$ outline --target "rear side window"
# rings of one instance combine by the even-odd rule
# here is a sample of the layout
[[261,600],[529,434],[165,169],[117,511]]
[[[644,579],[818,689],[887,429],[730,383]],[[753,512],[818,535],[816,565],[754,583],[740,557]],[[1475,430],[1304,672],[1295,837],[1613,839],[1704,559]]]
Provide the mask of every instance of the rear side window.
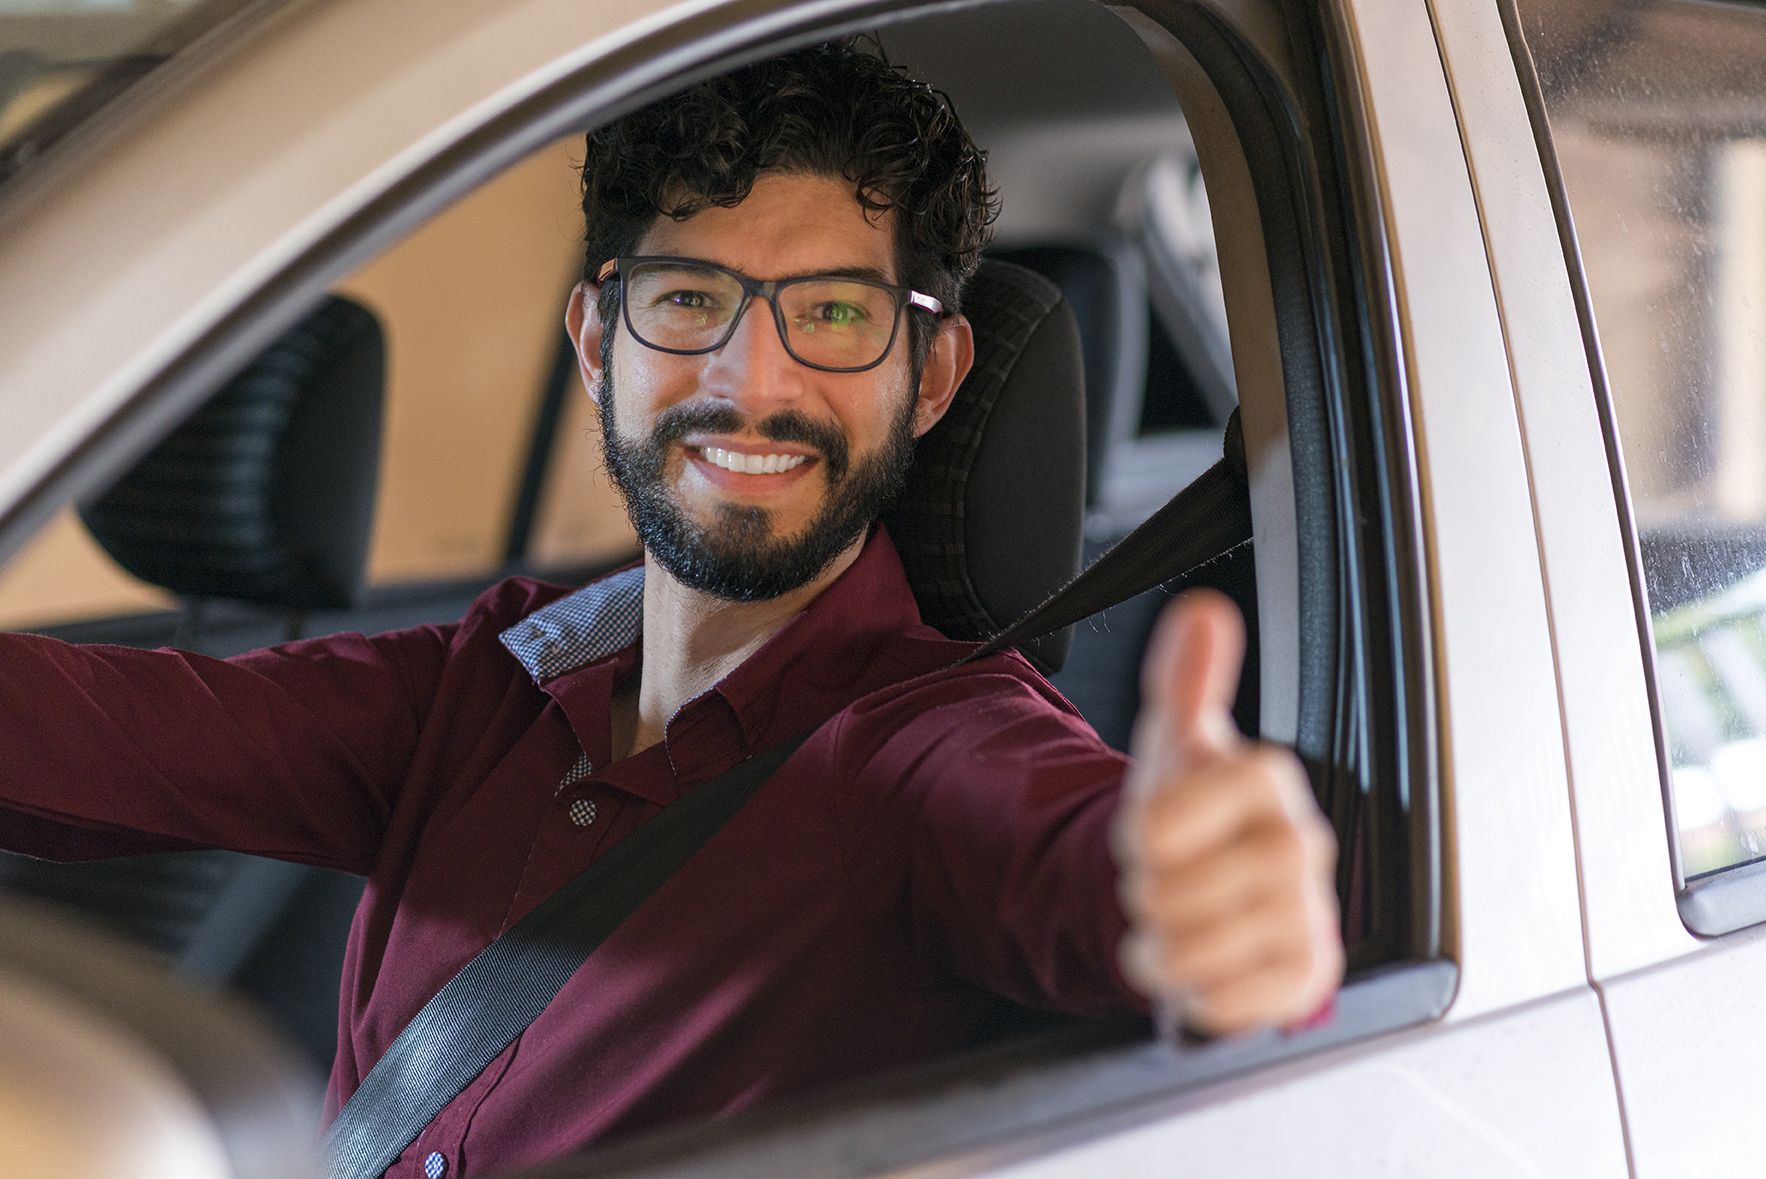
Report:
[[1654,0],[1560,4],[1529,0],[1521,5],[1580,247],[1607,375],[1641,558],[1654,646],[1655,676],[1681,877],[1687,883],[1766,858],[1766,11],[1749,6]]
[[[561,307],[581,265],[579,191],[580,138],[575,136],[537,152],[348,276],[335,289],[374,313],[385,335],[387,352],[385,427],[367,578],[370,600],[445,583],[484,585],[509,571],[512,565],[564,577],[626,559],[636,551],[636,540],[599,461],[599,424],[563,335]],[[70,508],[0,569],[0,630],[40,629],[179,609],[176,598],[129,575],[105,554]],[[558,415],[539,440],[536,423],[550,404]]]

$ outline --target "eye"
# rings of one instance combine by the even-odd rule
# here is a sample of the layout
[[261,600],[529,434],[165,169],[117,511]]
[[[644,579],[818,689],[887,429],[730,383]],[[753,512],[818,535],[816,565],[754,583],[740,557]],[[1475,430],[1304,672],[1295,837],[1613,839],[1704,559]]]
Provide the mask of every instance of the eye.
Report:
[[809,318],[815,323],[826,324],[833,327],[847,327],[856,326],[865,322],[868,317],[864,308],[853,303],[841,301],[830,301],[810,308]]
[[690,289],[678,289],[663,293],[654,302],[658,305],[664,305],[687,310],[701,310],[709,308],[714,304],[715,298],[709,291]]

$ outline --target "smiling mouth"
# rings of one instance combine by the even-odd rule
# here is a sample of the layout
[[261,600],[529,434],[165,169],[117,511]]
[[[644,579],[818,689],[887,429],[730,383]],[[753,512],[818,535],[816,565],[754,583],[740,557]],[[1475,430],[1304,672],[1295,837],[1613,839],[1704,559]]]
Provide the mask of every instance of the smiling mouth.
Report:
[[780,474],[801,465],[808,460],[808,456],[779,454],[750,454],[717,447],[694,447],[700,456],[713,465],[733,472],[753,475]]

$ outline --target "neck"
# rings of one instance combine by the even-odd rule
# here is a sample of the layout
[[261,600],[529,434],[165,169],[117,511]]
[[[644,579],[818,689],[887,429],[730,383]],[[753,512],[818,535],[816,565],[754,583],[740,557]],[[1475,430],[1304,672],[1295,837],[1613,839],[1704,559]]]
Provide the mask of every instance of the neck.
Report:
[[711,688],[752,655],[851,566],[865,545],[863,534],[817,578],[777,598],[751,603],[727,601],[685,586],[646,553],[642,637],[642,661],[636,691],[625,693],[625,714],[632,719],[630,746],[620,751],[620,725],[616,722],[616,756],[639,752],[663,739],[668,722],[682,706]]

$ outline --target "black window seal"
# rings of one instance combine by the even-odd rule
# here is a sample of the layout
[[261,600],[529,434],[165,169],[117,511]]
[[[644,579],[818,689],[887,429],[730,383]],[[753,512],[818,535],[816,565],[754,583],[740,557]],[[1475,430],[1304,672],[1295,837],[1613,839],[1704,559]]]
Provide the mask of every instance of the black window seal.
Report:
[[[1384,616],[1368,626],[1368,643],[1375,649],[1365,662],[1374,681],[1366,725],[1373,756],[1386,758],[1376,772],[1390,779],[1399,796],[1378,819],[1407,838],[1408,893],[1423,901],[1407,911],[1412,960],[1434,960],[1442,956],[1444,895],[1435,647],[1429,600],[1420,479],[1395,268],[1385,217],[1371,119],[1359,81],[1363,72],[1341,3],[1320,7],[1323,82],[1318,88],[1326,103],[1346,224],[1325,240],[1354,247],[1340,265],[1349,279],[1344,320],[1358,327],[1359,361],[1368,392],[1364,400],[1346,408],[1358,436],[1347,449],[1364,507],[1353,518],[1378,525],[1364,543],[1371,559],[1360,565],[1363,600],[1382,604]],[[1370,879],[1392,881],[1405,875],[1375,863],[1369,865]]]
[[1612,392],[1566,186],[1554,145],[1543,89],[1525,33],[1517,0],[1498,0],[1498,8],[1521,88],[1557,226],[1590,375],[1624,547],[1656,753],[1664,833],[1667,842],[1678,911],[1684,925],[1697,936],[1714,937],[1766,922],[1766,865],[1745,862],[1688,881],[1682,864],[1669,769],[1671,762],[1658,686],[1653,629],[1640,542],[1617,424]]
[[[887,1092],[927,1118],[872,1160],[943,1157],[996,1141],[1030,1142],[1036,1133],[1090,1136],[1166,1097],[1234,1074],[1436,1019],[1457,989],[1457,966],[1440,955],[1440,898],[1430,645],[1410,446],[1384,228],[1341,12],[1282,0],[1289,32],[1327,105],[1305,110],[1223,17],[1187,0],[1142,0],[1135,6],[1175,33],[1219,86],[1252,162],[1276,294],[1292,436],[1298,440],[1296,482],[1329,490],[1297,510],[1326,513],[1301,557],[1303,615],[1322,636],[1302,692],[1302,754],[1358,791],[1386,784],[1408,796],[1409,807],[1375,818],[1405,836],[1410,875],[1406,932],[1392,935],[1395,960],[1358,974],[1340,994],[1336,1019],[1316,1030],[1224,1042],[1188,1054],[1145,1039],[1145,1024],[1101,1023],[931,1066],[932,1083],[885,1078],[859,1085],[859,1106],[804,1116],[757,1109],[754,1121],[796,1117],[789,1135],[832,1135],[831,1174],[855,1173],[837,1158],[854,1157]],[[468,134],[360,210],[224,318],[0,517],[0,553],[46,520],[66,501],[101,489],[102,472],[121,470],[327,293],[332,283],[479,184],[568,131],[629,111],[691,81],[796,45],[968,4],[966,0],[835,2],[778,12],[775,0],[735,0],[643,38],[553,84]],[[710,1167],[747,1133],[745,1115],[683,1132]],[[1347,194],[1322,187],[1320,159],[1337,168],[1351,161]],[[987,1060],[1007,1062],[998,1087],[977,1084]],[[987,1092],[1016,1093],[1012,1101],[987,1106]],[[567,1165],[597,1168],[598,1151]]]

